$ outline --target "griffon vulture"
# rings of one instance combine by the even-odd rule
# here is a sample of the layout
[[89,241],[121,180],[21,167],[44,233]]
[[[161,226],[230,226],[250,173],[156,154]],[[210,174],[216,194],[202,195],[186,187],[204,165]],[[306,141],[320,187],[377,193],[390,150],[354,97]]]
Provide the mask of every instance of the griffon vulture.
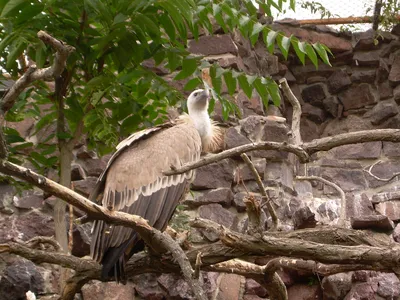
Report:
[[[190,181],[193,176],[193,171],[180,175],[166,176],[162,174],[173,166],[178,168],[184,164],[198,160],[201,153],[213,151],[219,144],[221,140],[221,131],[210,119],[208,114],[209,92],[201,89],[191,93],[187,100],[188,114],[182,115],[175,121],[141,131],[133,134],[118,145],[117,150],[108,163],[107,167],[100,176],[90,198],[92,202],[101,197],[103,206],[111,210],[116,210],[140,216],[148,220],[150,225],[160,230],[164,230],[172,216],[180,200],[184,197]],[[141,251],[144,245],[137,233],[132,229],[122,226],[115,226],[100,220],[94,222],[92,231],[91,254],[92,258],[102,264],[102,278],[115,277],[116,281],[125,282],[124,267],[129,258],[136,252]]]

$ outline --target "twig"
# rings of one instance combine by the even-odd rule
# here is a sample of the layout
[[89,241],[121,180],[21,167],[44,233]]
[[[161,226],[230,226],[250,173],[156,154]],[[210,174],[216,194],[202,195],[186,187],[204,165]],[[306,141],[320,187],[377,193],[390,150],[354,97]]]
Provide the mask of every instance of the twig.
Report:
[[196,258],[195,267],[195,272],[193,277],[196,279],[199,279],[200,275],[200,272],[202,264],[201,257],[202,253],[200,252],[199,251]]
[[391,181],[392,180],[398,176],[400,175],[400,172],[398,172],[394,173],[391,177],[387,178],[383,178],[379,177],[372,173],[372,169],[378,164],[382,162],[382,161],[379,160],[370,166],[368,170],[367,171],[365,167],[363,170],[363,171],[367,173],[374,178],[380,181],[387,182]]
[[50,237],[41,236],[37,236],[25,242],[26,245],[31,248],[35,248],[37,245],[42,244],[48,244],[52,246],[56,252],[60,251],[61,248],[59,244],[54,238]]
[[[277,229],[279,224],[279,220],[276,213],[266,192],[265,187],[254,165],[251,161],[247,154],[244,153],[240,155],[249,168],[255,178],[262,196],[264,196],[266,200],[267,209],[270,214],[272,219],[273,225],[271,229],[276,230]],[[261,223],[260,218],[261,217],[259,214],[258,221],[254,220],[257,224],[258,222],[258,228]],[[246,204],[245,202],[245,204],[250,206],[249,208],[251,209],[251,203]],[[250,214],[249,216],[249,222],[250,220]],[[256,209],[255,205],[253,207]]]
[[321,177],[317,176],[298,176],[297,175],[296,180],[315,180],[320,181],[325,184],[332,187],[333,188],[339,193],[341,200],[341,204],[339,222],[340,225],[345,225],[346,217],[346,196],[342,188],[341,188],[336,184]]

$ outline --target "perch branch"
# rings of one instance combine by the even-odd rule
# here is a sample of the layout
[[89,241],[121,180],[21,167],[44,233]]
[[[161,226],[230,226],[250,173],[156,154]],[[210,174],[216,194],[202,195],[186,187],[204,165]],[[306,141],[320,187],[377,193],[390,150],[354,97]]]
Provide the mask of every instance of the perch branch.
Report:
[[383,178],[379,177],[372,173],[372,169],[378,164],[382,162],[379,160],[370,166],[368,170],[366,169],[362,169],[366,172],[371,176],[376,179],[380,181],[387,182],[389,182],[395,178],[400,175],[400,172],[398,172],[394,173],[391,177],[387,178]]
[[[266,192],[265,187],[254,165],[251,161],[247,154],[244,153],[240,155],[249,168],[255,178],[262,196],[266,199],[266,205],[269,213],[270,213],[272,220],[273,223],[272,230],[276,230],[277,229],[279,224],[279,220],[276,213],[274,208]],[[256,223],[260,224],[261,222],[259,217],[257,222]],[[249,217],[249,222],[250,220],[250,215]],[[253,207],[255,208],[254,204]]]
[[346,197],[344,192],[342,188],[341,188],[336,184],[321,177],[317,176],[297,176],[296,179],[299,180],[315,180],[320,181],[325,184],[333,188],[340,194],[341,202],[340,215],[339,220],[339,224],[344,225],[344,224],[346,220]]

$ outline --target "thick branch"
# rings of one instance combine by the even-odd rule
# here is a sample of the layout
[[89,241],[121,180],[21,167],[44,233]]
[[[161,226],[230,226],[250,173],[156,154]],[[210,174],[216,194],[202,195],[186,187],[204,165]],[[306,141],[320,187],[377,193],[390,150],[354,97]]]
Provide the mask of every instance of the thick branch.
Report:
[[298,176],[297,175],[296,180],[315,180],[320,181],[325,184],[332,187],[333,188],[340,194],[341,202],[341,204],[339,222],[344,224],[344,223],[346,219],[346,197],[344,192],[342,188],[341,188],[336,184],[321,177],[317,176]]

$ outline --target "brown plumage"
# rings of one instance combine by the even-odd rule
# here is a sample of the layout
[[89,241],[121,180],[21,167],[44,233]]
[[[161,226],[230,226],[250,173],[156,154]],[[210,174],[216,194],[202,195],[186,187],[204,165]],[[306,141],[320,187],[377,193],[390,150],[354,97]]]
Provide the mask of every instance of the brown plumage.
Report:
[[[208,116],[208,92],[201,90],[196,90],[189,96],[188,101],[189,115],[183,116],[172,122],[138,132],[132,135],[117,146],[117,151],[111,158],[105,170],[99,178],[90,198],[94,200],[101,197],[102,205],[111,210],[116,210],[141,216],[148,220],[150,225],[160,230],[165,229],[179,202],[184,196],[194,172],[164,177],[163,172],[169,170],[173,166],[178,168],[184,164],[198,160],[202,150],[213,150],[220,138],[221,132],[215,129]],[[134,253],[143,249],[143,242],[134,230],[121,226],[114,226],[101,221],[95,221],[93,227],[93,234],[91,246],[91,256],[103,265],[102,274],[103,279],[114,276],[117,281],[125,282],[124,269],[125,263]]]

